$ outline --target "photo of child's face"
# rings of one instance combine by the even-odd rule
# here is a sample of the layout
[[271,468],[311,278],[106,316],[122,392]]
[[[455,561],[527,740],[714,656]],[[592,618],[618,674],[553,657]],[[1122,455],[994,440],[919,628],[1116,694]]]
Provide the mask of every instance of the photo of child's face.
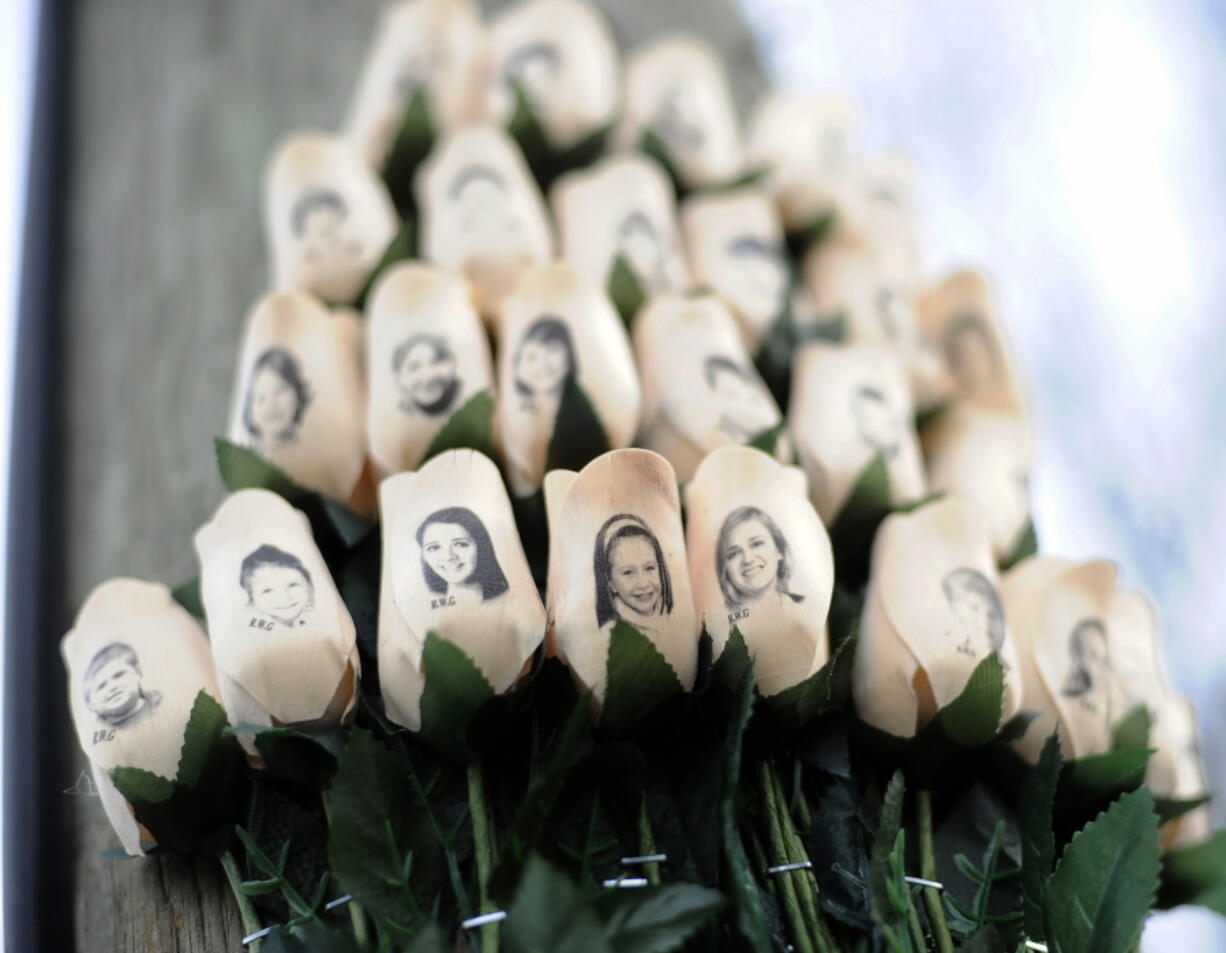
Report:
[[256,567],[250,574],[249,583],[251,600],[256,609],[265,616],[286,625],[291,625],[298,620],[310,602],[311,596],[311,586],[301,572],[294,567],[269,564],[264,564]]
[[781,555],[769,530],[758,519],[748,519],[738,525],[730,532],[722,556],[725,572],[738,589],[750,598],[755,598],[776,584]]
[[437,413],[444,410],[454,389],[456,378],[456,358],[440,341],[420,340],[411,346],[404,355],[397,372],[396,382],[401,392],[417,409],[430,413]]
[[304,200],[295,222],[296,232],[301,243],[303,257],[309,262],[317,263],[330,256],[354,257],[361,254],[363,246],[359,239],[347,236],[343,230],[347,217],[347,208],[337,192],[329,192],[309,194]]
[[257,369],[251,380],[249,394],[249,413],[250,423],[254,424],[257,436],[269,438],[293,431],[298,407],[298,394],[292,385],[273,367],[266,365]]
[[693,91],[688,91],[679,85],[671,88],[662,95],[651,126],[669,147],[693,151],[701,148],[706,140],[701,121],[701,105]]
[[495,171],[479,167],[471,167],[461,172],[452,191],[454,220],[459,230],[477,243],[504,241],[514,237],[521,230],[518,216],[511,210],[505,181]]
[[568,351],[564,344],[557,340],[543,340],[532,338],[524,341],[518,352],[515,368],[515,377],[536,393],[556,393],[560,391],[565,380],[570,372]]
[[943,586],[949,607],[957,621],[964,640],[964,651],[977,657],[985,656],[1000,649],[1004,634],[1003,614],[992,583],[978,571],[964,568],[955,570],[946,576]]
[[620,599],[640,614],[654,614],[658,612],[661,592],[660,570],[654,548],[649,540],[642,536],[630,536],[617,539],[609,552],[610,570],[610,585],[616,598]]
[[508,58],[503,74],[503,81],[509,93],[513,98],[515,85],[522,89],[538,117],[545,117],[549,111],[551,103],[550,94],[558,80],[562,62],[562,53],[555,44],[544,42],[535,42],[513,52]]
[[757,314],[773,314],[782,308],[788,284],[788,272],[784,258],[780,250],[757,236],[741,235],[730,241],[727,251],[733,260],[740,295],[744,296],[746,305]]
[[860,387],[852,396],[852,413],[861,439],[888,460],[898,453],[901,441],[901,423],[882,393],[872,387]]
[[442,579],[450,585],[462,584],[469,580],[476,567],[478,552],[476,544],[469,532],[459,523],[434,522],[427,526],[422,537],[422,551],[426,564]]
[[106,663],[94,673],[86,687],[87,706],[103,721],[119,720],[136,708],[140,701],[141,693],[140,674],[128,658],[118,657]]

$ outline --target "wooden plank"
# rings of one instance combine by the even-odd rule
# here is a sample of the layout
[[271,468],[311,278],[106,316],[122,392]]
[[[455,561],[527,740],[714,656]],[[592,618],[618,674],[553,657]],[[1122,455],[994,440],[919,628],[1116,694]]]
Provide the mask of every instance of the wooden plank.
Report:
[[[163,0],[109,0],[76,4],[71,54],[67,239],[62,268],[66,350],[62,365],[64,400],[65,613],[67,619],[91,587],[109,576],[130,575],[175,583],[197,571],[190,538],[223,495],[211,453],[211,437],[223,430],[244,311],[264,287],[267,273],[260,224],[260,179],[265,155],[279,135],[298,127],[332,128],[339,122],[378,8],[374,0],[277,0],[168,3]],[[237,951],[240,929],[237,913],[214,861],[160,856],[144,861],[106,861],[99,853],[116,843],[97,802],[86,796],[71,797],[77,850],[73,873],[76,947],[81,951]],[[605,6],[621,43],[634,44],[663,30],[690,28],[707,36],[733,62],[742,101],[762,87],[752,42],[731,0],[607,0]],[[70,789],[85,761],[72,741],[62,788]]]

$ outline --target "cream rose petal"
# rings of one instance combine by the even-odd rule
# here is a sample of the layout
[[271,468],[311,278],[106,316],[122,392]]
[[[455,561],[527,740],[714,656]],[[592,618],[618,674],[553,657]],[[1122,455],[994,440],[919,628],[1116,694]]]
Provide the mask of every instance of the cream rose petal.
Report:
[[606,21],[594,7],[579,0],[527,0],[503,11],[491,21],[489,33],[492,68],[486,96],[486,114],[490,121],[505,126],[513,116],[516,103],[514,83],[522,89],[552,145],[563,149],[611,124],[617,106],[620,76],[616,46]]
[[601,288],[585,281],[576,270],[562,262],[530,268],[504,303],[499,328],[498,381],[501,398],[495,426],[506,458],[511,489],[518,496],[528,496],[541,486],[561,398],[573,380],[589,398],[611,448],[629,445],[640,417],[639,382],[623,323]]
[[[727,307],[716,297],[692,298],[665,293],[652,298],[637,315],[632,334],[643,386],[644,408],[639,444],[668,458],[681,482],[687,482],[705,454],[722,446],[745,444],[779,424],[783,417],[746,353]],[[779,440],[776,453],[785,460],[791,451],[787,440]]]
[[305,132],[283,139],[270,158],[265,175],[265,227],[272,260],[273,284],[276,289],[303,289],[333,304],[350,304],[356,299],[396,232],[399,220],[384,185],[349,142],[324,133]]
[[221,504],[212,520],[196,533],[195,544],[201,567],[201,592],[224,702],[234,724],[331,725],[348,719],[356,703],[360,668],[353,621],[315,544],[306,516],[273,492],[253,489],[233,493]]
[[231,441],[247,446],[306,487],[343,502],[353,501],[366,462],[365,429],[364,331],[360,317],[353,311],[331,312],[316,299],[304,292],[281,292],[259,299],[249,317],[240,352],[228,433]]
[[558,647],[580,683],[591,690],[597,703],[603,703],[607,687],[607,662],[612,629],[618,620],[626,621],[648,638],[667,660],[685,690],[692,687],[696,673],[699,626],[692,600],[675,474],[665,459],[646,450],[628,449],[603,454],[580,471],[560,500],[547,503],[567,530],[551,539],[549,608]]
[[696,609],[712,640],[715,658],[722,652],[734,625],[742,633],[754,662],[755,681],[763,695],[775,695],[812,675],[828,658],[826,623],[834,584],[834,563],[829,537],[807,496],[806,480],[800,470],[782,465],[758,449],[726,446],[707,455],[686,487],[686,545]]
[[885,275],[899,294],[907,298],[919,291],[924,278],[924,270],[917,206],[916,172],[911,162],[901,155],[885,153],[868,157],[853,164],[849,188],[839,212],[841,227],[862,235],[878,250]]
[[543,198],[515,142],[503,130],[491,125],[470,127],[442,139],[419,169],[414,186],[420,211],[420,249],[423,258],[463,274],[476,290],[479,309],[486,318],[494,317],[503,297],[511,291],[527,267],[550,260],[555,245]]
[[829,525],[843,508],[858,478],[876,455],[881,454],[887,469],[893,502],[905,502],[923,497],[926,486],[905,373],[899,357],[888,347],[865,345],[837,347],[813,343],[802,348],[795,359],[789,410],[789,430],[809,479],[814,502],[824,521]]
[[369,385],[367,428],[371,458],[384,475],[415,469],[441,429],[474,395],[483,390],[493,394],[493,367],[488,340],[471,298],[471,289],[462,278],[442,268],[421,263],[406,263],[391,268],[373,290],[368,308],[367,362]]

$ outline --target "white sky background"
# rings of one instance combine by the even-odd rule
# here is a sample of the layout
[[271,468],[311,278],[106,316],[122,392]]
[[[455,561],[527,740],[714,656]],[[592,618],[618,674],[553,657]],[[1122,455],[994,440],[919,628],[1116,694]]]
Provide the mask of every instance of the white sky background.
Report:
[[[1125,584],[1141,589],[1159,605],[1174,680],[1198,707],[1215,789],[1226,792],[1226,589],[1218,580],[1226,546],[1226,123],[1226,8],[1214,0],[1080,0],[994,0],[972,4],[963,0],[740,0],[757,29],[778,85],[846,90],[862,103],[864,147],[905,151],[919,166],[928,264],[935,274],[963,264],[983,264],[996,278],[1007,326],[1028,385],[1040,455],[1033,485],[1040,542],[1045,552],[1077,558],[1107,556],[1119,562]],[[1201,911],[1181,911],[1151,920],[1144,951],[1226,949],[1226,921]],[[1216,803],[1216,827],[1226,825],[1226,798]]]

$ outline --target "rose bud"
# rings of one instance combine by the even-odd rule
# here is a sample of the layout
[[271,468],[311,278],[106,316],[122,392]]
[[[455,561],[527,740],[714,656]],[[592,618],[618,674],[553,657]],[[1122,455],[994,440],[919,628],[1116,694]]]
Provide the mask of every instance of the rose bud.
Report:
[[300,133],[282,141],[270,158],[265,177],[265,229],[272,259],[273,285],[276,289],[299,289],[311,292],[331,304],[350,304],[356,299],[398,229],[398,219],[385,186],[350,143],[325,133]]
[[69,702],[80,745],[87,758],[105,812],[128,855],[144,856],[143,846],[156,842],[156,836],[138,823],[128,802],[112,783],[110,771],[123,767],[139,768],[171,781],[177,777],[185,732],[197,697],[202,691],[216,699],[221,696],[207,638],[197,622],[172,597],[166,586],[120,577],[100,584],[91,592],[79,610],[74,625],[61,641],[61,653],[67,670]]
[[[1171,694],[1157,713],[1151,713],[1150,747],[1157,749],[1151,759],[1146,783],[1155,796],[1178,801],[1197,800],[1210,793],[1204,762],[1198,746],[1195,712],[1191,704],[1179,695]],[[1213,832],[1209,805],[1203,805],[1165,823],[1162,830],[1164,847],[1186,846],[1198,843],[1208,838]]]
[[564,258],[590,282],[602,287],[607,287],[616,257],[620,254],[646,293],[689,288],[691,281],[678,228],[673,187],[662,167],[650,158],[634,153],[609,157],[588,168],[575,170],[560,176],[551,193],[559,230]]
[[843,227],[862,236],[879,251],[885,275],[899,293],[909,298],[921,289],[924,273],[918,222],[915,171],[910,162],[901,156],[883,154],[859,161],[852,172],[850,190],[838,214]]
[[352,501],[365,467],[363,341],[362,321],[354,311],[329,311],[318,300],[303,292],[281,292],[261,298],[251,312],[240,352],[229,430],[230,439],[253,450],[305,487],[343,502]]
[[686,544],[696,608],[712,639],[716,658],[722,651],[734,626],[740,631],[753,658],[755,680],[762,695],[774,695],[812,676],[828,659],[826,621],[833,591],[834,567],[830,540],[807,495],[807,482],[801,469],[783,466],[755,448],[727,447],[711,452],[700,465],[685,490],[687,521]]
[[383,168],[413,98],[422,93],[435,129],[453,129],[476,118],[481,71],[479,66],[484,38],[478,10],[469,0],[410,0],[387,6],[381,15],[346,117],[345,130],[372,168]]
[[765,183],[779,206],[783,220],[789,229],[804,229],[832,213],[847,192],[852,166],[852,143],[858,124],[858,110],[852,100],[840,95],[772,92],[757,108],[750,126],[747,149],[751,166],[765,168],[767,172]]
[[546,485],[546,506],[551,515],[549,613],[557,648],[583,686],[591,690],[597,704],[602,704],[607,691],[607,667],[612,630],[620,620],[648,638],[669,664],[685,691],[692,688],[696,674],[699,627],[692,601],[676,479],[666,459],[643,449],[614,450],[595,459],[574,477],[551,478]]
[[[668,458],[681,482],[688,482],[704,456],[722,446],[748,443],[781,423],[782,414],[742,347],[733,319],[725,305],[716,297],[691,298],[666,293],[650,300],[637,317],[632,334],[643,386],[643,420],[638,443]],[[790,452],[787,440],[778,440],[775,449],[781,460]]]
[[488,339],[472,302],[470,288],[462,278],[442,268],[415,262],[393,266],[373,289],[368,308],[367,368],[370,388],[366,415],[371,459],[385,475],[417,468],[439,430],[479,391],[493,391],[493,371]]
[[562,262],[530,268],[504,302],[499,331],[498,378],[501,398],[495,426],[505,455],[511,491],[522,497],[537,491],[545,474],[549,447],[562,401],[577,385],[589,400],[611,448],[628,446],[638,425],[640,405],[639,382],[622,321],[600,287],[585,282],[576,270]]
[[461,648],[481,671],[496,693],[512,687],[545,634],[545,613],[520,542],[509,499],[496,464],[474,450],[454,450],[435,456],[416,473],[403,473],[385,480],[379,488],[385,530],[379,609],[378,656],[382,690],[389,718],[416,731],[421,727],[420,698],[429,671],[423,671],[422,658],[427,634],[432,632]]
[[[308,729],[333,726],[349,720],[357,704],[360,665],[353,621],[315,544],[307,517],[276,493],[253,488],[231,494],[194,538],[201,569],[201,592],[223,700],[233,725],[289,725]],[[251,754],[250,739],[241,737]]]
[[625,65],[624,114],[615,139],[622,150],[638,147],[649,129],[659,139],[674,170],[686,187],[695,188],[726,183],[744,171],[744,154],[733,101],[721,60],[707,44],[687,36],[657,41],[638,49]]
[[990,410],[1017,413],[1025,410],[1013,367],[1013,363],[998,318],[994,297],[985,276],[973,271],[961,271],[953,274],[920,296],[916,304],[921,332],[940,352],[950,375],[954,397]]
[[620,75],[616,46],[603,16],[592,6],[578,0],[528,0],[508,8],[491,21],[489,33],[493,80],[485,98],[489,120],[505,126],[514,115],[519,87],[551,144],[558,149],[569,147],[611,124],[618,100]]
[[881,524],[873,545],[871,571],[853,669],[853,690],[857,714],[868,724],[897,736],[909,737],[919,732],[942,708],[961,695],[976,667],[995,651],[1005,669],[1000,724],[1006,722],[1022,707],[1023,685],[1017,649],[1008,634],[987,533],[976,508],[958,500],[940,500],[908,513],[894,513]]
[[693,196],[684,202],[681,214],[682,225],[697,283],[709,287],[726,300],[731,307],[747,350],[756,354],[764,337],[784,310],[791,288],[791,272],[786,253],[783,231],[775,208],[765,192],[757,188],[749,187],[727,192]]
[[1001,561],[1015,550],[1030,518],[1029,476],[1031,465],[1031,445],[1029,427],[1021,415],[993,413],[968,405],[956,405],[947,409],[925,430],[923,442],[927,466],[929,490],[963,498],[979,505],[986,522],[994,554]]
[[891,501],[898,504],[923,497],[926,487],[905,371],[899,357],[888,348],[869,345],[841,347],[810,343],[800,350],[795,360],[790,403],[790,429],[801,463],[809,477],[813,500],[827,526],[838,516],[865,468],[878,456],[883,460],[889,477]]

